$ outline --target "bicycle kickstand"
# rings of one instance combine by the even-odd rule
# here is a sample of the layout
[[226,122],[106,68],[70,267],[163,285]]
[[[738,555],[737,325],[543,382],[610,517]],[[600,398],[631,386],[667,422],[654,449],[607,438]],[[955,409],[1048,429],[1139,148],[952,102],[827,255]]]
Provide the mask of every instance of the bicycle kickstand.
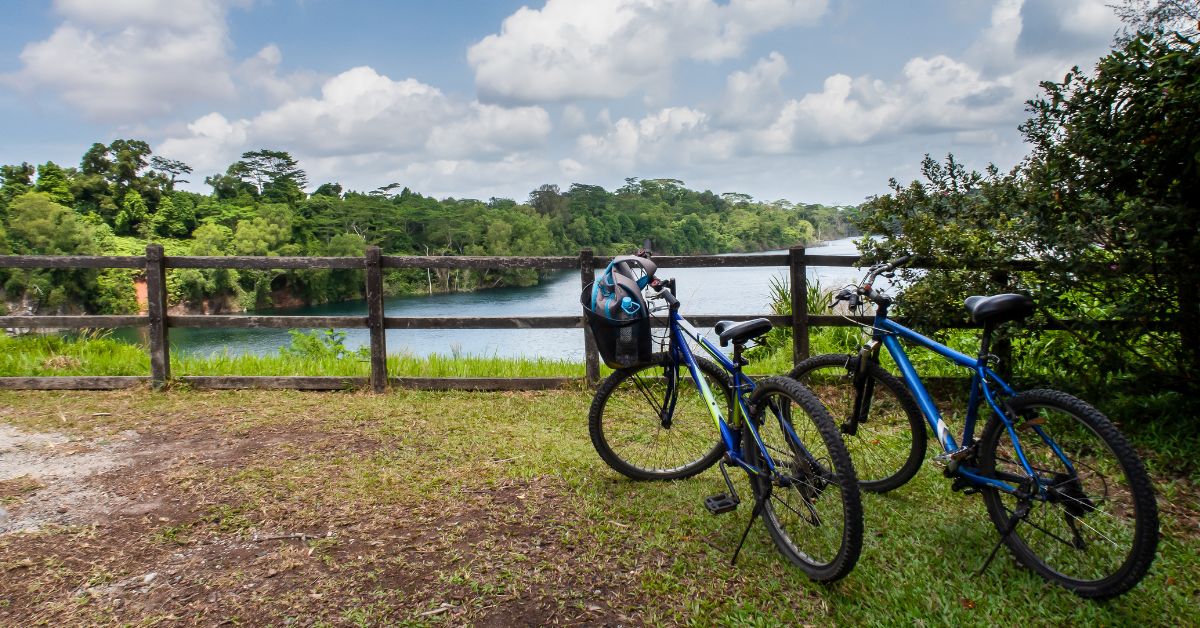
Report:
[[983,565],[977,574],[977,577],[982,577],[994,559],[1000,548],[1008,537],[1015,529],[1017,524],[1028,515],[1030,508],[1030,504],[1026,501],[1019,504],[1017,508],[1010,517],[1006,525],[1006,529],[1002,534]]
[[761,514],[766,500],[770,497],[771,485],[768,484],[762,495],[756,498],[755,505],[753,509],[747,525],[742,534],[738,545],[730,561],[731,566],[735,565],[738,557],[751,528],[757,517]]

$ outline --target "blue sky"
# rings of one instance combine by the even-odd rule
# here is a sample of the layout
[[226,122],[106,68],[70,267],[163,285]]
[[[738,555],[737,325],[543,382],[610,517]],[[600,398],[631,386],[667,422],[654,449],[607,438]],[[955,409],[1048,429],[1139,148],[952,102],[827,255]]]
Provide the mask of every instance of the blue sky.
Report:
[[297,156],[314,185],[331,180],[361,191],[396,182],[432,196],[524,198],[543,183],[619,186],[626,177],[672,177],[696,188],[802,202],[855,203],[886,190],[888,178],[912,179],[923,155],[954,153],[973,167],[1014,165],[1026,152],[1016,129],[1040,80],[1060,78],[1071,65],[1090,66],[1107,51],[1118,24],[1104,0],[591,0],[384,2],[317,0],[58,0],[9,3],[0,26],[0,163],[46,162],[75,165],[90,143],[132,136],[150,142],[155,152],[193,165],[193,189],[204,190],[203,177],[223,170],[245,150],[284,149]]

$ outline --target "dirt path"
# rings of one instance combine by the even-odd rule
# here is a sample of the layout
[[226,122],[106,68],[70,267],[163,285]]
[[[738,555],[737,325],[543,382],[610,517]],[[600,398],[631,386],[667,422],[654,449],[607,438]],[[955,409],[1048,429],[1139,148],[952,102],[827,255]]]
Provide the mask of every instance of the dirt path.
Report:
[[[404,439],[378,438],[366,430],[342,431],[292,416],[286,422],[230,428],[228,412],[152,427],[122,419],[97,436],[77,429],[37,431],[3,423],[0,412],[0,625],[81,623],[218,624],[222,622],[387,625],[401,622],[461,625],[638,624],[640,613],[624,610],[646,604],[633,593],[640,570],[621,558],[630,552],[614,544],[611,556],[579,556],[585,518],[563,485],[549,478],[511,479],[468,475],[439,490],[398,490],[389,474]],[[431,476],[423,479],[439,486],[447,480]]]

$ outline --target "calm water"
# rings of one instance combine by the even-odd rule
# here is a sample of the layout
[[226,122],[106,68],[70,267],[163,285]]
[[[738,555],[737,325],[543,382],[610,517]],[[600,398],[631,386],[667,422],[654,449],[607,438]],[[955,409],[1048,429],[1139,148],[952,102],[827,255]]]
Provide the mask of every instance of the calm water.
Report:
[[[393,297],[385,300],[385,316],[526,316],[579,314],[580,279],[577,272],[563,271],[547,278],[538,286],[526,288],[502,288],[470,293]],[[446,354],[515,357],[543,357],[581,361],[583,357],[583,331],[579,329],[550,329],[542,330],[387,330],[388,353],[410,353],[415,355]],[[676,279],[683,314],[743,314],[749,317],[769,313],[769,284],[771,277],[786,276],[786,267],[764,268],[662,269],[658,276]],[[171,328],[170,337],[171,351],[203,355],[225,352],[232,354],[274,354],[290,340],[286,329],[197,329]],[[294,315],[366,315],[365,300],[300,308],[257,310],[247,314]],[[839,287],[862,276],[857,268],[813,268],[809,269],[809,281],[818,280],[824,288]],[[850,238],[808,249],[815,255],[853,255],[858,252]],[[348,329],[346,345],[352,349],[370,343],[367,329]],[[136,330],[120,330],[119,337],[137,341]]]

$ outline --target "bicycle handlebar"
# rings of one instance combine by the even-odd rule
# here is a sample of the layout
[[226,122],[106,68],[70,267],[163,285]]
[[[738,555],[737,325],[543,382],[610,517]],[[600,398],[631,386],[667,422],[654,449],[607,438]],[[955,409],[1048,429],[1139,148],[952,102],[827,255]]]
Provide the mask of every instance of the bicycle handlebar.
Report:
[[678,301],[673,294],[672,287],[674,279],[664,281],[655,277],[648,286],[656,291],[651,297],[664,299],[668,304],[671,310],[678,310],[680,306]]
[[870,300],[875,301],[886,297],[876,290],[873,285],[875,280],[879,275],[888,273],[916,258],[916,255],[910,254],[896,259],[890,262],[875,265],[870,268],[866,277],[861,285],[855,286],[853,290],[849,288],[844,289],[834,296],[833,303],[841,301],[849,301],[852,308],[861,305],[860,297],[865,297]]

